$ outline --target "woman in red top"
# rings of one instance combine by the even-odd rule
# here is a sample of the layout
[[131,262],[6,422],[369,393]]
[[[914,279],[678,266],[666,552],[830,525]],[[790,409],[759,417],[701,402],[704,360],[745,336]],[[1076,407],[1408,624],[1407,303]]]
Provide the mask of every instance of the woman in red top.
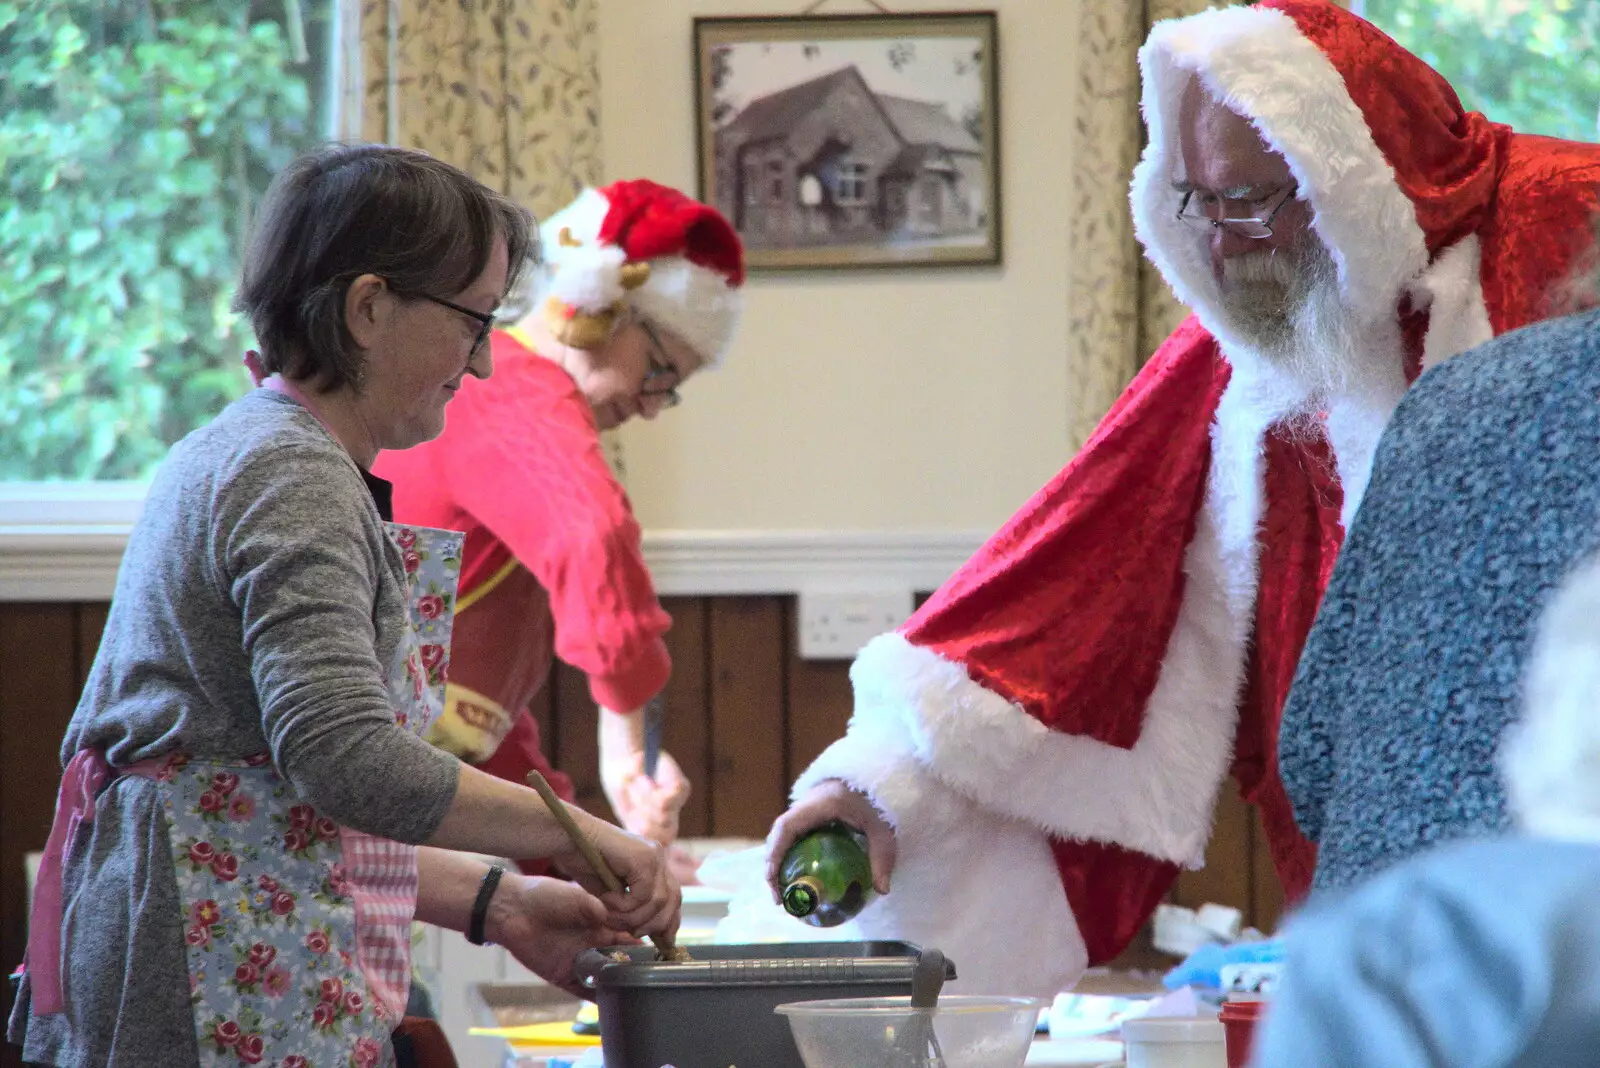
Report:
[[717,211],[653,182],[638,180],[587,191],[541,227],[542,263],[532,276],[532,309],[513,326],[491,333],[494,382],[466,381],[454,401],[445,433],[423,447],[384,455],[375,472],[394,483],[394,508],[399,522],[466,531],[446,710],[430,738],[492,774],[518,782],[537,768],[570,800],[572,781],[550,769],[528,706],[546,683],[554,655],[585,672],[600,713],[601,782],[623,825],[666,844],[673,840],[689,786],[673,758],[661,753],[654,778],[644,774],[644,707],[663,690],[672,666],[662,637],[669,626],[642,555],[640,526],[601,449],[600,434],[637,415],[649,419],[677,403],[679,386],[699,369],[719,363],[735,332],[743,277],[742,252],[735,231]]

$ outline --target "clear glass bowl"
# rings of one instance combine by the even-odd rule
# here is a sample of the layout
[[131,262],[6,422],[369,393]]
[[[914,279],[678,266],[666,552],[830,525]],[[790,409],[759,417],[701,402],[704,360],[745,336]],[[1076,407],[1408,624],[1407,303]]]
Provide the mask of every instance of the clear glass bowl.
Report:
[[[921,1068],[935,1062],[920,1057],[906,1036],[917,1028],[919,1010],[911,1009],[909,996],[796,1002],[779,1005],[775,1011],[787,1017],[805,1068]],[[1040,1012],[1048,1003],[1040,999],[962,995],[941,996],[930,1020],[947,1068],[1021,1068],[1035,1034]]]

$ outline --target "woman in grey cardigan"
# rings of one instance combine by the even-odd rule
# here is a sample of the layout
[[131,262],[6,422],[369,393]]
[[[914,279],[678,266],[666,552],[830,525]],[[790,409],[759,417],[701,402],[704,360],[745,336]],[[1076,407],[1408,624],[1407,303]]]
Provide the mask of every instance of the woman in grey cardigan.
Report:
[[491,373],[485,338],[495,309],[530,249],[527,213],[453,168],[408,149],[335,146],[299,160],[277,177],[262,206],[238,297],[260,340],[268,382],[176,445],[155,478],[126,552],[102,645],[61,751],[68,765],[31,917],[27,970],[8,1033],[30,1062],[58,1065],[378,1065],[392,1062],[389,1036],[405,1006],[412,917],[503,944],[536,972],[565,985],[579,950],[676,930],[680,896],[657,847],[577,811],[572,812],[628,887],[625,895],[507,873],[456,850],[515,858],[549,856],[586,871],[537,793],[468,768],[418,737],[440,708],[461,536],[387,524],[387,486],[367,473],[379,449],[410,447],[442,431],[445,407],[464,376]]

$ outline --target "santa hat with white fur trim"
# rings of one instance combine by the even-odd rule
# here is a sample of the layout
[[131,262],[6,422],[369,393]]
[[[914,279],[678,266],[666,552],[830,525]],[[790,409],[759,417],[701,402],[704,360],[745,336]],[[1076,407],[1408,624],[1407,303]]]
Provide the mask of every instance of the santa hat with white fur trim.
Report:
[[710,367],[718,366],[732,342],[741,309],[744,274],[742,245],[730,222],[714,209],[674,190],[644,178],[584,191],[574,202],[541,225],[542,259],[536,305],[559,342],[578,348],[596,348],[606,342],[621,315],[629,309],[670,331],[696,350]]

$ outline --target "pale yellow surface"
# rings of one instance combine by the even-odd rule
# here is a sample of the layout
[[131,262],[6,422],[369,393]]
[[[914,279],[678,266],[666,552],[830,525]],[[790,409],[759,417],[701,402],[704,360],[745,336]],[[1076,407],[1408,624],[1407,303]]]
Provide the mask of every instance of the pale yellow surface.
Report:
[[599,1036],[579,1035],[573,1032],[571,1021],[509,1027],[474,1027],[468,1032],[472,1035],[505,1039],[514,1047],[576,1047],[599,1046],[601,1042]]

